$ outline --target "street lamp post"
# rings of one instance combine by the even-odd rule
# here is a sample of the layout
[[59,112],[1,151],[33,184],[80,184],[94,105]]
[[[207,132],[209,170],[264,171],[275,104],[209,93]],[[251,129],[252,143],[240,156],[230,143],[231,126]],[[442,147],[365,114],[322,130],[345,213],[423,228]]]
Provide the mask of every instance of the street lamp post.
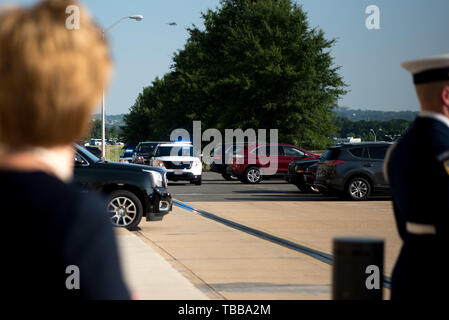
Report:
[[375,132],[374,129],[370,129],[370,132],[372,132],[374,136],[374,138],[375,140],[373,141],[377,142],[377,137]]
[[[376,133],[374,129],[370,129],[370,132],[372,132],[374,136],[375,140],[373,141],[377,142],[377,137]],[[381,127],[378,131],[378,133],[383,131]]]
[[[103,88],[101,103],[102,117],[102,151],[103,157],[106,157],[105,138],[105,93]],[[126,16],[120,19],[116,22],[107,28],[102,31],[102,33],[103,37],[104,37],[106,33],[121,22],[125,20],[130,19],[137,21],[142,21],[143,19],[143,15],[134,15],[132,16]]]

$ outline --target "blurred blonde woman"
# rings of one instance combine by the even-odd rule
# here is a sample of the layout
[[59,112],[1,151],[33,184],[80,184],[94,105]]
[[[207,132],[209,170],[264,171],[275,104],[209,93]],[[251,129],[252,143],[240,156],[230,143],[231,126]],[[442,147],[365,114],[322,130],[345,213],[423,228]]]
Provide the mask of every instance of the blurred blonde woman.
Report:
[[[11,297],[42,299],[78,298],[85,299],[129,299],[129,293],[122,277],[114,234],[106,212],[106,206],[103,199],[81,194],[71,183],[74,161],[74,153],[72,142],[84,136],[92,113],[108,80],[111,64],[107,44],[103,39],[101,32],[84,9],[74,1],[62,0],[46,0],[28,8],[8,6],[0,10],[0,189],[3,250],[2,255],[2,289]],[[66,29],[66,7],[76,4],[80,9],[80,28],[75,30]]]

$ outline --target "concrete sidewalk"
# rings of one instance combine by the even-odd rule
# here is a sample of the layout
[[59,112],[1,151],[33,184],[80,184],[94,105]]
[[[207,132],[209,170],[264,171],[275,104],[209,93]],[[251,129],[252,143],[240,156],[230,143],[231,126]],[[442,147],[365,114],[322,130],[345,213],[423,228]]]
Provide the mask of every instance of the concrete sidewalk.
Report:
[[209,297],[196,287],[176,270],[160,255],[150,246],[141,240],[139,237],[128,231],[123,229],[117,229],[117,238],[121,261],[125,279],[132,293],[137,299],[150,300],[207,300]]

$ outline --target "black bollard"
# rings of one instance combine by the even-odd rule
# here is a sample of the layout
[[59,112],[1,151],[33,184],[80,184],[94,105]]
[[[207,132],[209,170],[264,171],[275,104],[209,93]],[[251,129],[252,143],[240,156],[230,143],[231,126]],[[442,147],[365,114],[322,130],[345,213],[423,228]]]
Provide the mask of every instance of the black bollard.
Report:
[[335,238],[333,245],[333,300],[382,300],[383,296],[383,272],[384,250],[384,241],[380,239],[366,238]]

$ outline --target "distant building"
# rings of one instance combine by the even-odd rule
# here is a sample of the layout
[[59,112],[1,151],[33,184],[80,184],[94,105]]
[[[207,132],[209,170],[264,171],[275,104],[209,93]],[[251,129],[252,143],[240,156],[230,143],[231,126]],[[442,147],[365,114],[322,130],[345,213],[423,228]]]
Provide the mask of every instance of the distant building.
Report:
[[361,143],[362,141],[362,139],[360,138],[349,137],[345,138],[338,138],[334,137],[333,139],[336,144],[349,143]]

